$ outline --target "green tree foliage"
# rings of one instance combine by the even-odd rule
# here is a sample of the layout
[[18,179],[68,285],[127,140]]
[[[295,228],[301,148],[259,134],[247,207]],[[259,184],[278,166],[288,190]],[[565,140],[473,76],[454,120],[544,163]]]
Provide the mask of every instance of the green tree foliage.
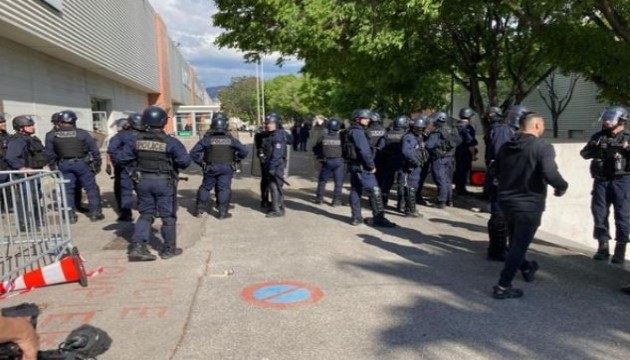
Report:
[[271,80],[265,81],[265,98],[266,108],[279,112],[283,117],[298,120],[309,114],[310,110],[304,103],[301,97],[301,89],[305,79],[301,76],[291,75],[282,75]]
[[226,112],[229,116],[237,117],[244,121],[255,123],[257,114],[256,87],[256,77],[238,77],[232,79],[230,86],[220,91],[218,95],[221,105],[222,111]]
[[516,14],[521,18],[530,22],[536,30],[539,37],[547,46],[551,59],[565,71],[577,73],[598,85],[602,98],[615,103],[630,104],[630,68],[627,63],[630,58],[630,0],[549,0],[540,2],[512,0],[508,2]]

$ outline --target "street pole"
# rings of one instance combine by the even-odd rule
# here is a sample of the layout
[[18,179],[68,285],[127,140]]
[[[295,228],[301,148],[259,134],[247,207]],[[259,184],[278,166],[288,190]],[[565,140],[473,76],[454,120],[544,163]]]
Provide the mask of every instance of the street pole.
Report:
[[257,102],[256,113],[257,111],[256,125],[262,125],[262,121],[260,107],[261,107],[260,94],[260,90],[259,86],[260,81],[259,74],[259,62],[258,60],[255,64],[256,70],[256,92]]
[[262,107],[262,111],[263,117],[266,116],[265,106],[265,102],[264,83],[264,61],[261,60],[260,64],[261,68],[261,91]]

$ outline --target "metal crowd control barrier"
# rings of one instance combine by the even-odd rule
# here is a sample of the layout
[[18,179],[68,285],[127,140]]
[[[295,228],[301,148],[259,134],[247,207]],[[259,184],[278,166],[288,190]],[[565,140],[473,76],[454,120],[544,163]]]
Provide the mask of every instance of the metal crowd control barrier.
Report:
[[3,171],[0,174],[0,197],[0,284],[6,281],[12,281],[23,274],[56,262],[62,257],[72,252],[72,239],[66,204],[66,196],[63,177],[59,171],[35,170],[29,171]]

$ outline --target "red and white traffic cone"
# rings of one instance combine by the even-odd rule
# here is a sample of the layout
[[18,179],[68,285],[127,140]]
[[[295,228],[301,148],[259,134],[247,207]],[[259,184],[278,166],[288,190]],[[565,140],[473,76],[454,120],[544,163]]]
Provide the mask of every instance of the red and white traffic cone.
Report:
[[79,255],[78,251],[75,246],[72,251],[72,254],[67,256],[56,262],[26,273],[11,281],[0,283],[0,295],[9,292],[34,288],[63,283],[79,282],[83,286],[87,286],[87,278],[83,263]]

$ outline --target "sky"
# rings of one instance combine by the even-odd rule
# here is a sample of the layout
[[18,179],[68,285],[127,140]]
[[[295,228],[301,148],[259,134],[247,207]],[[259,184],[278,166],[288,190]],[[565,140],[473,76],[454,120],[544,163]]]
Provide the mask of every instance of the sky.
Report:
[[[223,30],[212,25],[212,15],[218,11],[213,0],[147,0],[163,19],[167,27],[170,38],[175,42],[180,44],[179,48],[186,60],[195,68],[197,75],[205,87],[229,85],[231,77],[248,76],[256,76],[255,64],[244,63],[243,54],[234,49],[225,48],[221,49],[214,45],[214,40]],[[275,65],[276,57],[269,57],[264,60],[265,79],[270,79],[276,76],[291,73],[297,73],[303,64],[298,61],[287,62],[282,68]]]

